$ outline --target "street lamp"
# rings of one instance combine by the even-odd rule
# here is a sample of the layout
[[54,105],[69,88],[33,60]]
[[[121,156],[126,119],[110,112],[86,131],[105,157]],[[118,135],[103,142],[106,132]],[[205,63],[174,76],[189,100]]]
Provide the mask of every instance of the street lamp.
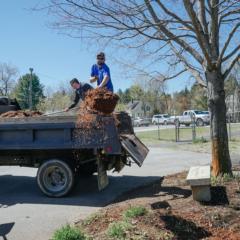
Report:
[[33,68],[29,68],[30,72],[30,79],[29,94],[29,107],[31,111],[33,107],[32,92],[32,80],[33,82],[32,78]]

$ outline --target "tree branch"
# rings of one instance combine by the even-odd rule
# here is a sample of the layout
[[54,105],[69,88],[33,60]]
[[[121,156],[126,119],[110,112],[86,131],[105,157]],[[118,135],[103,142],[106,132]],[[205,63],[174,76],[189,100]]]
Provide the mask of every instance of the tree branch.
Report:
[[228,78],[226,77],[228,76],[235,65],[236,63],[240,61],[240,52],[236,57],[231,63],[230,65],[226,70],[223,75],[224,79]]
[[150,0],[144,0],[148,9],[149,12],[153,18],[159,29],[162,32],[170,39],[172,39],[178,44],[182,47],[188,52],[201,64],[205,63],[204,62],[204,60],[201,55],[185,42],[184,40],[176,38],[176,35],[175,35],[164,26],[162,21],[160,21],[156,14],[151,5]]
[[240,44],[230,52],[227,56],[223,58],[222,62],[225,62],[226,61],[236,54],[240,49]]
[[[211,66],[212,65],[210,57],[211,51],[210,49],[210,45],[201,25],[193,8],[193,6],[190,0],[183,0],[184,2],[185,9],[187,10],[189,16],[192,21],[197,37],[198,42],[205,57],[207,61],[209,66]],[[205,12],[205,9],[204,10]]]
[[204,87],[206,87],[206,83],[202,77],[201,76],[200,72],[193,68],[183,56],[182,54],[178,52],[178,51],[171,42],[170,44],[171,48],[175,54],[180,60],[184,65],[187,70],[194,76],[196,80],[199,84],[200,85]]
[[[222,59],[228,46],[229,46],[229,44],[231,41],[235,33],[240,26],[240,23],[236,24],[235,26],[229,34],[229,35],[226,42],[225,43],[223,48],[220,54],[217,62],[217,66],[221,66],[220,65],[222,61]],[[228,56],[224,61],[229,58]]]

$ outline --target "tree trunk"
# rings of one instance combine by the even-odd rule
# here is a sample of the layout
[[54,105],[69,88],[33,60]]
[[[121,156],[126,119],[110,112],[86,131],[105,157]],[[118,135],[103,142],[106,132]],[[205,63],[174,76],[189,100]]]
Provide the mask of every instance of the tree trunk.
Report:
[[212,172],[213,176],[221,175],[227,173],[232,174],[231,169],[232,166],[229,152],[227,128],[226,113],[225,93],[224,88],[224,79],[222,73],[221,75],[221,70],[216,70],[212,71],[207,71],[206,76],[208,92],[208,104],[211,115],[210,119],[210,123],[212,146]]

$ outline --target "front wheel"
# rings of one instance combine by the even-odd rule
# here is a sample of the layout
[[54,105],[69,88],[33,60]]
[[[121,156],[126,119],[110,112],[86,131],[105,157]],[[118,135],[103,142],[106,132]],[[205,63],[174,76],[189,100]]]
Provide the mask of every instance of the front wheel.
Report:
[[62,197],[68,194],[71,190],[74,184],[74,174],[70,166],[65,162],[61,160],[56,159],[52,159],[45,162],[39,167],[37,174],[37,182],[39,187],[44,194],[50,197]]

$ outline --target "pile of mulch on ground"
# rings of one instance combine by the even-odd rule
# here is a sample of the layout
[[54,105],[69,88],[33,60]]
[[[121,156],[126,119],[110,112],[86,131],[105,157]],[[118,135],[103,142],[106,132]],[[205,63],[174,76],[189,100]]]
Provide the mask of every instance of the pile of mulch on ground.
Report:
[[11,111],[4,113],[0,115],[0,118],[19,118],[34,117],[38,117],[43,115],[44,114],[39,111],[32,111],[28,110],[24,111],[22,110],[18,110],[20,111]]
[[[124,194],[115,200],[114,204],[110,205],[86,220],[76,222],[76,226],[78,226],[89,236],[97,240],[103,239],[107,240],[114,239],[108,236],[108,232],[109,228],[113,222],[117,223],[116,227],[122,226],[124,228],[126,224],[119,225],[126,221],[124,213],[130,208],[138,206],[142,206],[147,209],[147,214],[128,219],[128,224],[124,232],[124,239],[145,239],[154,240],[158,239],[181,240],[196,240],[200,239],[221,240],[240,240],[240,176],[215,183],[216,186],[212,187],[212,200],[209,204],[193,201],[190,188],[185,181],[187,173],[183,172],[165,177],[151,184],[136,189]],[[122,230],[118,228],[116,232]]]
[[114,110],[116,106],[119,99],[119,96],[106,89],[102,88],[99,88],[88,91],[84,101],[84,106],[87,110],[92,111],[94,111],[101,114],[111,114]]

